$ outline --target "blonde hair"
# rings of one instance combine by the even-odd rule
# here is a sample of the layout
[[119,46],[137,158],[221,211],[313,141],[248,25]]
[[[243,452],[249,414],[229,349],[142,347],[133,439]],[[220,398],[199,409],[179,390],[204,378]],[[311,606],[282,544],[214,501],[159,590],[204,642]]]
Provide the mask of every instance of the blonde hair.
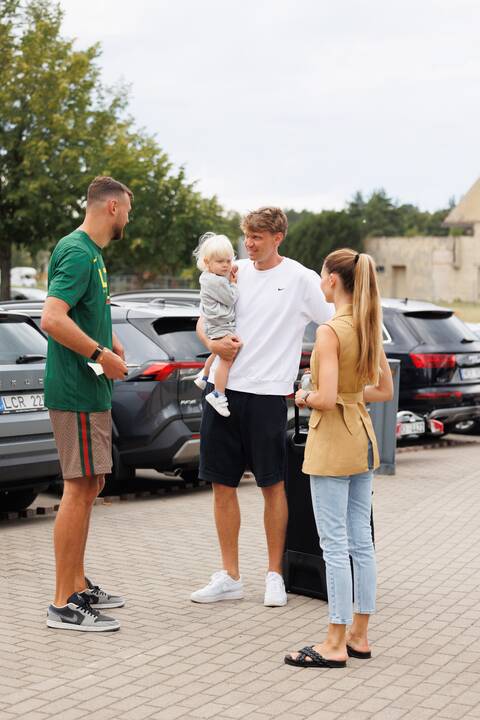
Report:
[[365,253],[360,253],[348,248],[334,251],[326,257],[324,264],[329,273],[335,272],[341,277],[345,290],[353,295],[353,320],[358,336],[360,348],[360,354],[358,362],[358,372],[365,383],[377,384],[380,370],[380,356],[382,345],[382,324],[381,299],[377,282],[375,261],[371,256]]
[[200,238],[197,247],[193,252],[198,269],[202,272],[208,270],[204,260],[219,259],[229,256],[233,261],[235,255],[234,248],[226,235],[218,235],[212,232],[206,232]]

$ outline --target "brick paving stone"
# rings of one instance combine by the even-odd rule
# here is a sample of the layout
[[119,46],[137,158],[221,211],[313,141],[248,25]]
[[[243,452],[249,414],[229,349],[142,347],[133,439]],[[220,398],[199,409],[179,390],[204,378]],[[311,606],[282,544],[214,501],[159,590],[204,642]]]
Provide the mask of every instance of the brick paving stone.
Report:
[[197,720],[201,718],[263,720],[304,720],[319,716],[324,720],[381,720],[480,717],[480,558],[477,551],[480,540],[480,444],[473,442],[466,446],[399,454],[396,476],[378,477],[375,482],[375,506],[378,571],[378,613],[371,620],[372,661],[362,663],[351,658],[345,671],[300,670],[283,665],[284,654],[322,638],[328,619],[326,603],[305,597],[290,596],[287,607],[272,609],[263,606],[266,553],[262,527],[263,502],[252,478],[241,481],[240,500],[242,511],[241,555],[246,594],[244,601],[197,606],[189,601],[190,592],[205,583],[219,565],[219,553],[211,513],[211,491],[205,490],[95,506],[92,517],[92,537],[87,549],[87,567],[97,583],[127,596],[127,606],[110,612],[122,621],[121,632],[108,635],[58,632],[45,628],[45,609],[51,599],[54,576],[51,542],[52,516],[0,524],[0,565],[5,582],[0,633],[0,720],[22,717],[31,720],[78,720],[90,714],[101,720]]

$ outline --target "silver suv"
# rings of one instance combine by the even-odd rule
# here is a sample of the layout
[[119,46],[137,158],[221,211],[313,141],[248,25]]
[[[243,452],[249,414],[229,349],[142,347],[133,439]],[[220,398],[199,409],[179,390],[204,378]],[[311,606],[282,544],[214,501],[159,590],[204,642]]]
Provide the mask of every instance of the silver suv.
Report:
[[29,506],[39,492],[43,490],[58,476],[60,469],[48,413],[44,406],[43,384],[47,342],[30,318],[17,313],[5,312],[0,307],[0,511],[20,510]]

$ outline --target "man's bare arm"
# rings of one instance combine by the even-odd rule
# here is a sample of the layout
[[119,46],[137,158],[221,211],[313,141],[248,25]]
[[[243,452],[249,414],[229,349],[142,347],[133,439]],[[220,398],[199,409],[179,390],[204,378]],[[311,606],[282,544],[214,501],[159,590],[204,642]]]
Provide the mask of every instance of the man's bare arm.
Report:
[[[41,328],[56,341],[71,350],[87,358],[91,357],[97,346],[97,341],[91,338],[85,333],[80,328],[68,315],[69,308],[68,304],[59,298],[47,297],[42,314]],[[123,360],[116,354],[106,349],[99,357],[97,361],[101,363],[105,374],[110,379],[123,379],[128,370]]]
[[204,321],[202,316],[200,316],[197,322],[196,330],[199,338],[204,345],[208,348],[210,352],[220,356],[223,359],[229,361],[233,360],[236,356],[242,345],[241,340],[236,336],[226,336],[218,340],[210,340],[207,336],[204,330]]

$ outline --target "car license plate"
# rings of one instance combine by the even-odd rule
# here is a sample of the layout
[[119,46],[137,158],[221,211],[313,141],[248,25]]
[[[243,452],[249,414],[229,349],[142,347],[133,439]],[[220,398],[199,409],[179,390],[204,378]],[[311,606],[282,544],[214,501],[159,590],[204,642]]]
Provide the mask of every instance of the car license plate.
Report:
[[471,368],[460,368],[460,375],[462,380],[480,379],[480,367],[475,367]]
[[407,423],[401,423],[400,425],[399,432],[400,436],[407,435],[419,435],[425,432],[425,421],[417,421],[419,422]]
[[44,392],[34,392],[32,393],[24,393],[13,395],[6,395],[0,396],[0,413],[21,412],[25,411],[40,410],[44,409]]

